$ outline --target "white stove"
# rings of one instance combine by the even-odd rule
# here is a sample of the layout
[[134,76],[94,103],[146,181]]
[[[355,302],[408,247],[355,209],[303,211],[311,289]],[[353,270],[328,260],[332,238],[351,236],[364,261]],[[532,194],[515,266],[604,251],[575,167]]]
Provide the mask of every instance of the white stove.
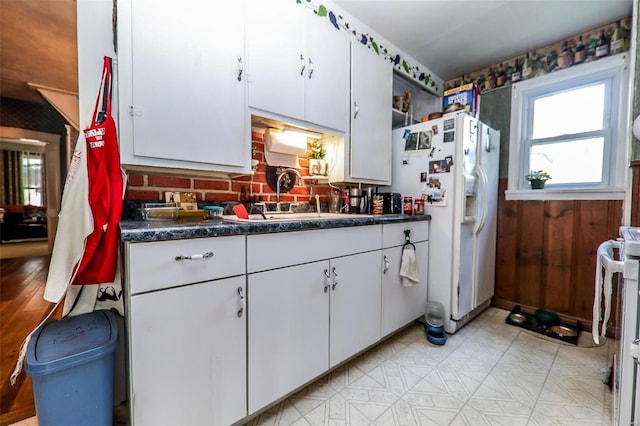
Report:
[[640,228],[636,227],[620,227],[620,235],[624,242],[624,253],[628,256],[633,256],[640,257]]
[[617,338],[615,348],[613,401],[614,423],[621,425],[640,424],[640,367],[638,359],[639,354],[640,318],[640,290],[639,286],[640,262],[640,228],[628,227],[620,227],[620,234],[622,241],[620,253],[620,260],[623,264],[622,276],[619,281],[620,286],[619,290],[618,311],[616,330]]

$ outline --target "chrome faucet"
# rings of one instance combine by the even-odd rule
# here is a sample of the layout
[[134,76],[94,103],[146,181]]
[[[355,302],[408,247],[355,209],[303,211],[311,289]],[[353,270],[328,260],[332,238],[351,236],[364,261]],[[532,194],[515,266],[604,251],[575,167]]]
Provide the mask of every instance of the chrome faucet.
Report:
[[288,176],[288,172],[294,172],[298,179],[298,186],[303,186],[303,180],[300,174],[297,169],[291,168],[287,168],[278,172],[278,177],[276,183],[276,212],[281,212],[280,191],[280,183],[283,176]]

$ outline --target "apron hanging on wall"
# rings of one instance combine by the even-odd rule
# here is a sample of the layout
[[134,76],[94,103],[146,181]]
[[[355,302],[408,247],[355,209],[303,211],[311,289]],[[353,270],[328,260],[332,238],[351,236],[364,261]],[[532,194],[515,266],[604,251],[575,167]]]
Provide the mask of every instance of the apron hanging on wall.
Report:
[[[77,315],[99,309],[115,309],[119,314],[124,315],[119,269],[119,221],[121,217],[126,175],[121,169],[115,123],[111,115],[112,65],[111,58],[105,56],[100,87],[90,125],[79,135],[67,176],[62,197],[60,214],[43,298],[56,304],[38,327],[47,321],[66,294],[63,316]],[[22,368],[28,342],[33,330],[23,342],[14,372],[11,376],[11,384],[15,382]]]

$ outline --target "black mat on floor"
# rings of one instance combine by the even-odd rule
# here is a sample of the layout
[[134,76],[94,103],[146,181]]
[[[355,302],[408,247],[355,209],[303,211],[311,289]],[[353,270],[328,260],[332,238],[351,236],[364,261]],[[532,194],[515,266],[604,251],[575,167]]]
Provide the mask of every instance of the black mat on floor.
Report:
[[556,339],[575,345],[577,345],[580,332],[582,328],[582,323],[578,321],[574,324],[558,321],[552,324],[546,325],[540,322],[536,317],[535,313],[531,313],[523,312],[520,306],[516,305],[505,319],[505,323],[525,329]]

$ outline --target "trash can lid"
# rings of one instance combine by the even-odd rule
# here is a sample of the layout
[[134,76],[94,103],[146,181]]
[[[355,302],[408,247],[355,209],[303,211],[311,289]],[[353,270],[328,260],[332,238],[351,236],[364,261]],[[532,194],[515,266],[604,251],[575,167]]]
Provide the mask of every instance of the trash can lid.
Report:
[[47,322],[36,331],[29,341],[26,360],[26,372],[30,375],[47,374],[81,364],[109,354],[114,351],[117,343],[118,330],[114,314],[103,310]]

